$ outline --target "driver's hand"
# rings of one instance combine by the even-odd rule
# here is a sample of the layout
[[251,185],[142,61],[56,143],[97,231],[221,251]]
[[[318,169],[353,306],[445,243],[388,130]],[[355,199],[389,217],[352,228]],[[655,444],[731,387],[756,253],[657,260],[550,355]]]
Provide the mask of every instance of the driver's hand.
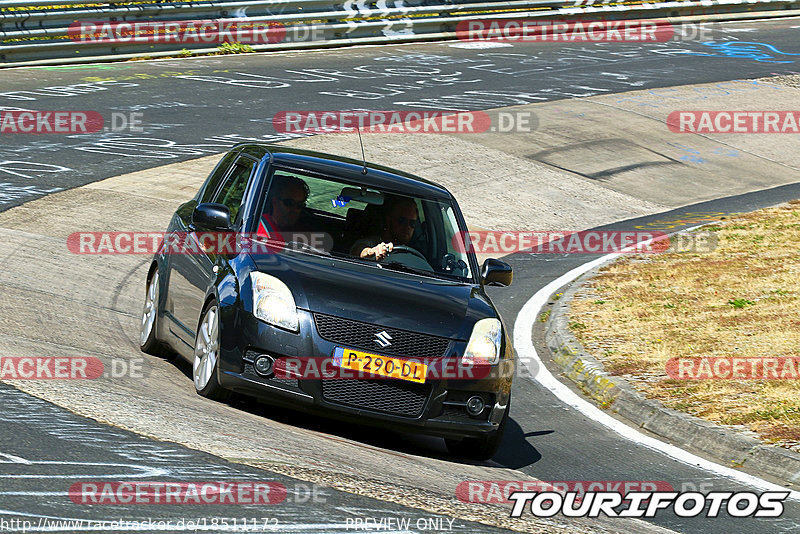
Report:
[[385,243],[383,242],[371,248],[371,252],[375,257],[376,261],[380,261],[384,259],[387,254],[391,252],[393,248],[393,242]]

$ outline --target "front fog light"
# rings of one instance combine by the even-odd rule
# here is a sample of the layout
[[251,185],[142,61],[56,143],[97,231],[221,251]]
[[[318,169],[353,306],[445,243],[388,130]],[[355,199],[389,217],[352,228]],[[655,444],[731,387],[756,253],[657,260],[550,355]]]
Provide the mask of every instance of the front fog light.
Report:
[[495,364],[499,362],[502,344],[502,326],[499,319],[487,318],[478,321],[474,327],[462,360],[463,363],[471,365],[482,364]]
[[272,358],[268,356],[260,356],[254,361],[254,366],[256,373],[262,376],[268,376],[272,374],[274,365],[274,362]]
[[476,416],[483,412],[485,404],[482,398],[478,396],[472,396],[467,400],[466,405],[467,412],[471,415]]
[[276,326],[295,332],[299,331],[299,321],[295,303],[292,293],[282,281],[275,277],[264,273],[253,272],[250,274],[252,287],[253,313],[259,319]]

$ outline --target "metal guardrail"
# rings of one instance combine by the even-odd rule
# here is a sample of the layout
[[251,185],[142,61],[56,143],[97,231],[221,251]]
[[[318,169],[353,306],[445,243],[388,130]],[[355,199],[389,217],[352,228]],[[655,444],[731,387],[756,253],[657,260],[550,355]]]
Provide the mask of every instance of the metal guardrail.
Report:
[[457,24],[473,20],[500,19],[596,19],[663,18],[685,16],[712,16],[732,19],[796,15],[800,0],[678,0],[658,1],[634,0],[615,4],[599,3],[595,0],[493,0],[478,2],[467,0],[376,0],[369,5],[363,0],[233,0],[139,3],[90,0],[5,0],[0,5],[0,67],[28,64],[45,64],[122,59],[139,56],[162,57],[187,49],[196,54],[214,52],[207,42],[114,42],[91,40],[75,40],[75,24],[94,23],[198,21],[244,24],[278,24],[287,31],[280,42],[251,45],[256,50],[316,48],[363,43],[380,43],[455,38]]

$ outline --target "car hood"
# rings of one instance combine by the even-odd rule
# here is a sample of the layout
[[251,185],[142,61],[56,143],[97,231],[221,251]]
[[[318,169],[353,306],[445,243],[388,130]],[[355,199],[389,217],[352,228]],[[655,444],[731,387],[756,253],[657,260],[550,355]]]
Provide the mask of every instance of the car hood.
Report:
[[275,254],[254,259],[256,269],[280,278],[291,290],[298,308],[388,327],[455,339],[465,340],[469,338],[475,322],[486,317],[497,317],[496,311],[477,285],[462,284],[383,269],[372,266],[307,255]]

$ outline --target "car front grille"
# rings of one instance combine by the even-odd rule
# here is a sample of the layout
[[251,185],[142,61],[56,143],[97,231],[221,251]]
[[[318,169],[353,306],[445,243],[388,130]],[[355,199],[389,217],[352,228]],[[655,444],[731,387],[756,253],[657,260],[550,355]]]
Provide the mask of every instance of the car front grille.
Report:
[[323,398],[328,401],[353,407],[391,414],[409,417],[418,417],[422,412],[428,395],[429,387],[423,384],[385,379],[365,380],[349,379],[322,380],[322,388]]
[[[411,358],[437,358],[442,357],[446,354],[450,341],[446,338],[418,333],[404,330],[400,330],[323,314],[315,313],[314,317],[318,333],[322,338],[332,342],[380,353]],[[391,345],[386,346],[379,345],[377,334],[383,332],[389,335]]]
[[442,414],[440,418],[449,420],[473,422],[476,421],[486,421],[491,413],[491,408],[487,407],[480,415],[472,417],[468,414],[465,407],[452,405],[444,405]]
[[266,378],[256,373],[253,364],[245,361],[243,375],[248,378],[255,381],[289,388],[298,389],[299,385],[297,379],[280,378],[273,376]]
[[474,419],[470,417],[465,408],[461,406],[448,405],[444,405],[442,414],[440,417],[444,419],[450,420],[463,421],[473,421]]

